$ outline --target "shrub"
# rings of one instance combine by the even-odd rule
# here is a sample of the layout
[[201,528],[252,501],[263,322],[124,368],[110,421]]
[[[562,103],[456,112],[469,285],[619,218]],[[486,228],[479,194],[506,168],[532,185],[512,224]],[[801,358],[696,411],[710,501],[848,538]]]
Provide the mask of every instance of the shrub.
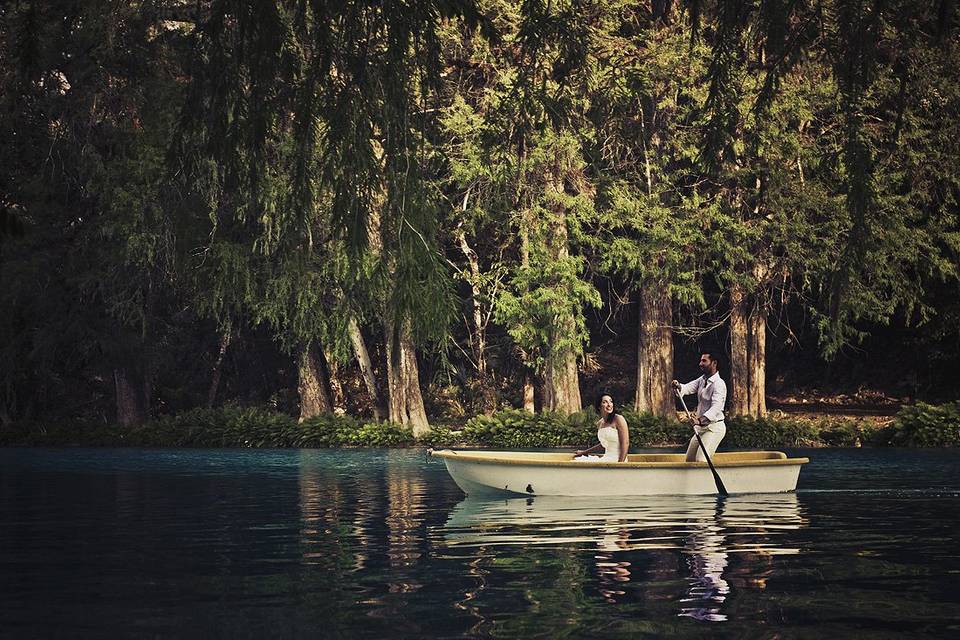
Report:
[[805,446],[816,443],[816,429],[810,424],[798,420],[769,418],[771,417],[756,418],[745,416],[738,416],[726,420],[727,432],[722,444],[724,448],[768,449],[779,447]]
[[227,406],[215,409],[199,408],[174,416],[163,417],[130,430],[123,439],[123,444],[139,446],[224,447],[274,447],[291,446],[286,435],[296,424],[292,417],[254,407]]
[[828,446],[841,447],[859,446],[864,440],[864,433],[856,421],[850,419],[835,422],[817,421],[812,424],[812,431],[816,434],[814,438],[821,443]]
[[960,403],[952,403],[940,405],[932,405],[923,402],[901,408],[890,428],[885,434],[888,438],[888,443],[897,446],[930,447],[953,447],[960,446]]
[[459,436],[460,432],[455,432],[445,426],[433,425],[429,432],[418,439],[419,444],[425,446],[434,448],[456,446],[459,442]]
[[[62,446],[66,445],[167,447],[329,447],[480,446],[511,449],[532,448],[581,447],[596,444],[596,415],[591,409],[567,416],[549,412],[535,415],[513,409],[471,418],[459,432],[438,424],[417,440],[408,428],[394,423],[364,422],[350,416],[320,415],[300,423],[288,415],[254,407],[229,405],[214,409],[199,408],[173,416],[162,417],[138,427],[126,428],[114,425],[66,423],[5,425],[0,430],[0,446]],[[860,442],[880,446],[947,447],[960,446],[960,404],[933,405],[920,403],[901,409],[893,423],[880,428],[865,428],[853,419],[825,417],[814,421],[770,416],[764,418],[734,417],[727,420],[728,431],[721,447],[759,449],[799,446],[852,446]],[[621,410],[630,428],[632,448],[686,445],[692,430],[686,422],[639,413],[629,406]]]
[[341,446],[344,439],[348,439],[352,433],[359,429],[360,423],[352,417],[329,414],[322,414],[310,418],[295,426],[294,430],[290,437],[290,446],[301,448],[322,448]]
[[294,427],[290,446],[299,447],[313,447],[317,448],[349,446],[386,447],[413,446],[417,443],[408,427],[392,422],[362,422],[350,416],[324,414],[309,419]]
[[[451,434],[463,444],[503,448],[545,448],[590,446],[596,443],[596,415],[591,409],[565,416],[558,413],[548,412],[533,414],[514,409],[499,412],[490,416],[477,416],[469,420],[461,431]],[[658,417],[648,413],[638,413],[628,406],[621,411],[629,426],[632,448],[684,443],[689,436],[689,427],[677,421]]]
[[341,444],[351,446],[385,447],[411,446],[416,444],[411,429],[396,423],[390,422],[375,423],[377,422],[364,423],[360,428],[350,433],[340,432],[344,435]]
[[641,448],[661,446],[678,446],[686,443],[690,436],[691,430],[690,426],[686,423],[670,417],[660,417],[647,412],[638,413],[631,405],[620,410],[629,425],[631,439],[631,446],[635,448]]
[[533,414],[514,409],[499,412],[491,416],[480,415],[470,419],[459,433],[462,442],[484,446],[503,448],[528,448],[573,446],[583,443],[586,435],[577,425],[579,413],[568,418],[552,412]]

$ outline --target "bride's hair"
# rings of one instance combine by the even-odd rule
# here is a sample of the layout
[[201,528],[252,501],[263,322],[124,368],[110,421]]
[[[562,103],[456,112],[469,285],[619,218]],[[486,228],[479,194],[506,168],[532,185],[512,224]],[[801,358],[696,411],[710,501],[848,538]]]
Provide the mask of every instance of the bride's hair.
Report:
[[600,405],[604,397],[610,397],[613,407],[612,411],[606,416],[605,420],[608,424],[614,422],[617,412],[617,407],[612,394],[605,392],[601,392],[596,398],[594,405],[596,411],[598,415],[602,415],[600,409]]

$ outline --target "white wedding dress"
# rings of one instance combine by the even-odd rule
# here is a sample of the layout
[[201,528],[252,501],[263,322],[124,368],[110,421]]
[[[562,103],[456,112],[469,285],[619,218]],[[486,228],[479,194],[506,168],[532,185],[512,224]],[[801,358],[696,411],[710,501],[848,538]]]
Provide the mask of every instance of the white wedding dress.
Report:
[[604,454],[600,457],[593,455],[581,455],[574,458],[575,461],[607,461],[618,462],[620,458],[620,447],[618,431],[616,427],[612,425],[598,427],[597,437],[599,441],[604,448]]

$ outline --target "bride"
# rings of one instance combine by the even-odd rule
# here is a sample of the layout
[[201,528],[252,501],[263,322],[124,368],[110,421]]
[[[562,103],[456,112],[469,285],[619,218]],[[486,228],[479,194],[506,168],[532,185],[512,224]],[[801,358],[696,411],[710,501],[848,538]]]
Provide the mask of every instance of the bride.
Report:
[[[595,407],[600,417],[597,422],[599,443],[587,449],[577,451],[573,459],[579,461],[599,461],[622,462],[626,461],[629,448],[629,433],[626,420],[620,415],[616,413],[613,398],[608,394],[600,394],[595,403]],[[603,454],[599,456],[591,455],[602,450]]]

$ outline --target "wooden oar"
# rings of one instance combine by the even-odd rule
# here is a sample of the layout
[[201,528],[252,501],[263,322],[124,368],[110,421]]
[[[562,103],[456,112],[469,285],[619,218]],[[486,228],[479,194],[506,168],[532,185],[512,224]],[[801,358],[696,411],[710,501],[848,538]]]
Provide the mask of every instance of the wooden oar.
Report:
[[[700,448],[704,455],[714,479],[718,493],[722,496],[729,495],[719,475],[714,466],[706,448],[705,448],[699,433],[694,428],[694,432]],[[686,405],[683,396],[677,388],[676,392],[686,413],[688,421],[691,421],[693,417]]]

